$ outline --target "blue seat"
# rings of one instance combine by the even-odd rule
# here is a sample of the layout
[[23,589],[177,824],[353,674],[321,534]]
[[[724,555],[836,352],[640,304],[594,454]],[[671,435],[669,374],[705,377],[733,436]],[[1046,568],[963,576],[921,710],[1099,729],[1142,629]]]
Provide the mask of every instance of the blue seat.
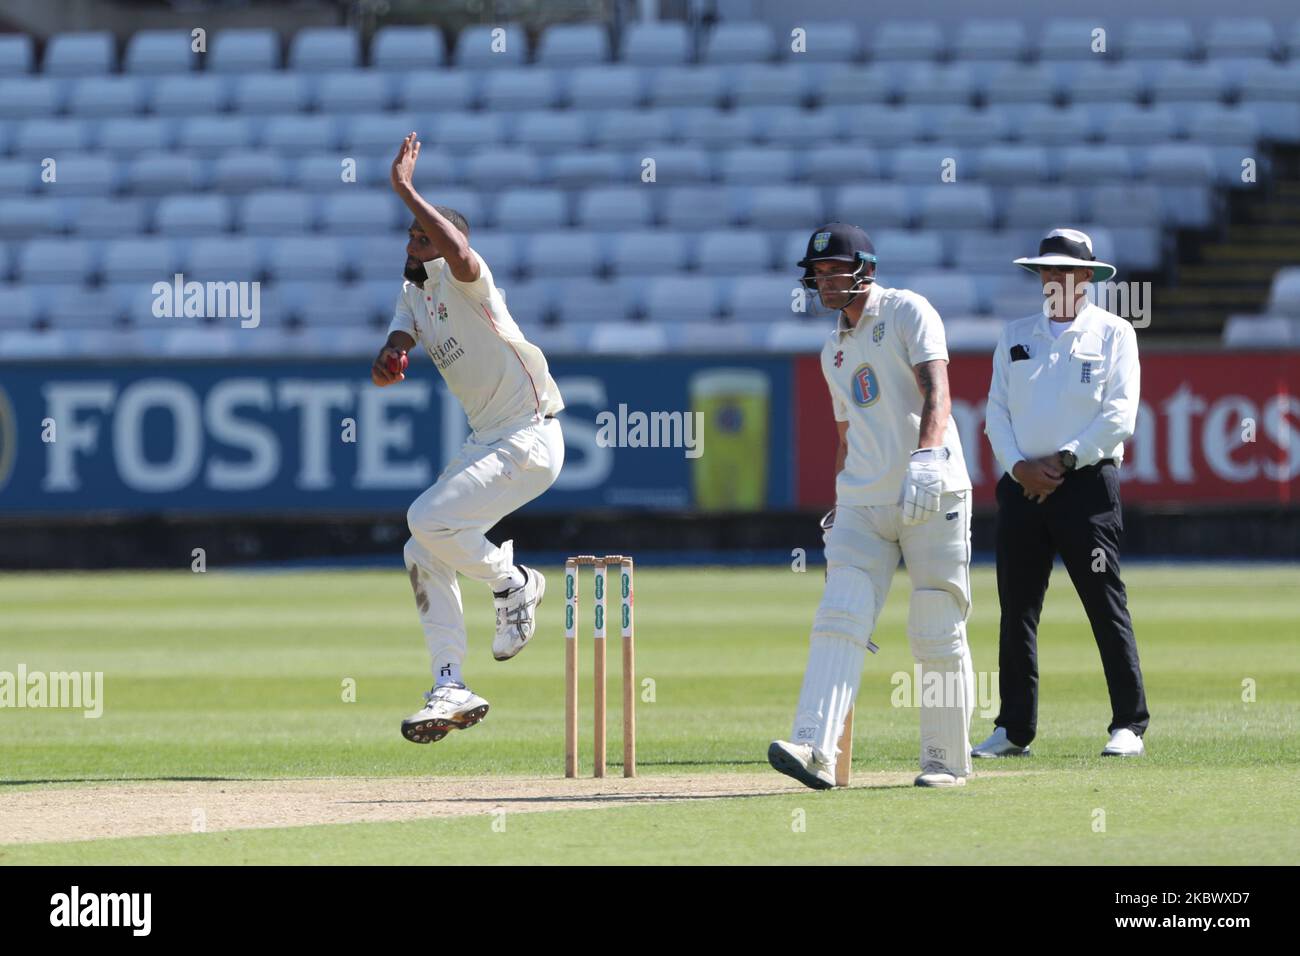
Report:
[[[396,75],[396,108],[419,113],[428,113],[432,108],[438,117],[447,114],[463,115],[478,104],[480,76],[472,71],[456,69],[443,69],[435,71],[418,71]],[[430,100],[432,88],[437,90],[436,99]]]
[[620,59],[627,63],[640,66],[658,66],[684,64],[690,58],[690,40],[685,23],[666,21],[652,22],[636,21],[629,25],[623,35]]
[[984,91],[988,103],[996,105],[1007,104],[1052,103],[1060,93],[1068,87],[1068,73],[1063,76],[1054,63],[1038,63],[1032,64],[1010,63],[1001,66],[991,72]]
[[117,164],[111,158],[95,153],[71,154],[58,161],[56,186],[59,196],[106,196],[116,191],[118,184]]
[[40,167],[28,160],[12,159],[0,159],[0,195],[10,196],[27,194],[35,191],[40,183]]
[[389,75],[368,70],[328,71],[319,78],[314,97],[316,108],[324,113],[359,113],[378,112],[388,109],[394,98],[392,86]]
[[721,180],[727,183],[745,183],[759,185],[789,182],[795,178],[795,157],[793,151],[784,149],[742,147],[724,152],[720,155],[718,168]]
[[1010,112],[1013,134],[1025,143],[1046,146],[1073,145],[1094,135],[1098,121],[1089,109],[1079,106],[1063,108],[1039,104],[1034,104]]
[[485,113],[456,113],[448,112],[438,114],[432,119],[433,132],[430,140],[449,152],[493,146],[506,142],[504,116]]
[[100,75],[114,72],[117,64],[113,35],[106,31],[55,34],[46,45],[42,70],[45,75],[54,77]]
[[[260,278],[264,271],[264,258],[259,241],[249,237],[201,236],[190,243],[183,257],[182,268],[187,280],[206,281],[254,281]],[[316,264],[317,248],[324,244],[317,241],[312,244],[312,264]],[[323,264],[318,275],[331,275],[336,274]]]
[[203,182],[203,169],[198,160],[185,154],[167,153],[145,153],[127,162],[125,181],[129,191],[138,195],[161,195],[173,192],[191,192],[200,188]]
[[579,110],[604,109],[635,109],[645,97],[645,72],[635,67],[601,65],[576,67],[568,75],[568,102],[572,109]]
[[603,147],[632,149],[670,140],[673,129],[672,117],[667,110],[631,110],[615,109],[596,114],[592,135],[596,145]]
[[95,288],[79,285],[72,286],[66,285],[53,291],[44,318],[52,328],[84,332],[97,329],[111,329],[121,318],[125,308],[118,287]]
[[982,311],[982,304],[975,283],[971,277],[951,272],[930,269],[914,272],[900,283],[900,287],[910,289],[925,297],[941,316],[968,316]]
[[1079,200],[1076,191],[1068,187],[1056,186],[1024,186],[1012,190],[1003,211],[1002,220],[1007,227],[1040,230],[1044,232],[1048,229],[1079,218]]
[[[708,153],[701,149],[691,146],[655,146],[651,157],[655,163],[655,183],[665,185],[684,185],[707,182],[712,178],[712,168]],[[643,157],[634,157],[640,169]]]
[[1141,107],[1131,104],[1123,104],[1112,110],[1108,110],[1102,119],[1101,136],[1109,143],[1124,145],[1143,145],[1173,139],[1177,131],[1177,126],[1174,113],[1164,107]]
[[442,33],[437,27],[423,26],[384,26],[376,31],[372,41],[370,53],[372,68],[379,70],[397,72],[433,69],[444,65],[446,58],[446,47]]
[[1228,79],[1222,68],[1213,63],[1188,63],[1180,61],[1168,61],[1155,64],[1151,89],[1153,99],[1158,102],[1210,101],[1224,99],[1229,89]]
[[0,120],[23,118],[46,118],[58,112],[61,107],[62,99],[59,88],[54,81],[44,77],[13,77],[0,80]]
[[1126,23],[1122,46],[1124,55],[1130,59],[1186,59],[1195,55],[1198,51],[1195,39],[1188,23],[1180,19],[1136,19]]
[[762,64],[752,64],[736,67],[733,76],[732,97],[736,106],[773,105],[800,106],[808,97],[812,88],[811,73],[800,64],[787,63],[778,65]]
[[308,194],[286,190],[259,190],[250,193],[240,201],[236,218],[240,229],[251,235],[295,235],[311,231],[314,225],[316,203]]
[[770,25],[760,21],[733,21],[725,20],[715,24],[706,40],[702,61],[711,64],[731,64],[764,62],[774,58],[776,50],[776,38]]
[[175,144],[178,149],[191,150],[206,156],[231,150],[246,150],[250,148],[254,138],[253,124],[250,119],[236,115],[198,116],[181,121]]
[[287,154],[313,150],[322,151],[334,149],[338,145],[339,133],[337,124],[333,116],[289,114],[267,117],[262,129],[260,146],[275,149]]
[[239,76],[235,81],[232,99],[233,108],[237,113],[260,114],[293,113],[305,110],[309,100],[309,87],[306,77],[295,73],[256,73]]
[[615,275],[660,275],[685,271],[687,264],[687,245],[684,233],[661,230],[638,230],[614,235],[608,265]]
[[69,221],[70,231],[79,236],[89,238],[122,238],[141,233],[145,230],[145,206],[137,200],[116,198],[90,197],[81,201]]
[[1226,145],[1254,145],[1259,138],[1259,123],[1254,114],[1239,107],[1228,107],[1217,104],[1199,104],[1189,104],[1182,123],[1188,139],[1197,142]]
[[527,42],[523,31],[518,24],[505,24],[494,26],[468,26],[461,31],[456,43],[455,54],[456,66],[465,70],[475,70],[517,67],[525,63],[527,55]]
[[1091,192],[1091,220],[1108,227],[1137,226],[1157,226],[1163,221],[1163,209],[1159,189],[1149,184],[1115,184],[1098,187]]
[[571,67],[605,62],[610,59],[611,47],[609,33],[603,24],[592,22],[582,23],[559,23],[548,26],[542,34],[537,50],[536,61],[539,65],[557,67]]
[[540,231],[526,238],[521,247],[523,272],[538,278],[575,277],[595,276],[603,269],[610,245],[593,232],[562,229]]
[[0,199],[0,236],[25,238],[60,233],[64,228],[64,219],[59,204],[48,198],[14,197]]
[[31,289],[11,284],[0,284],[0,329],[29,329],[38,321],[40,315],[35,294]]
[[[471,229],[471,240],[473,237],[473,230],[494,224],[483,201],[483,195],[476,191],[468,189],[449,187],[438,191],[437,204],[457,210],[465,219]],[[403,207],[398,212],[398,227],[404,233],[413,219]],[[504,224],[504,228],[508,229],[510,224]]]
[[896,66],[875,63],[868,65],[849,63],[838,63],[828,67],[818,75],[814,75],[812,92],[815,99],[823,105],[858,106],[867,103],[882,104],[901,94],[904,82],[904,74]]
[[[1015,232],[962,232],[957,235],[953,260],[954,268],[962,273],[973,274],[990,273],[1001,274],[1011,267],[1014,259],[1027,255],[1026,246]],[[1031,253],[1037,246],[1031,246],[1027,248]]]
[[1120,146],[1111,145],[1103,146],[1091,145],[1084,147],[1067,147],[1061,151],[1058,177],[1061,182],[1079,185],[1092,185],[1104,181],[1129,181],[1133,176],[1133,165],[1128,150]]
[[200,74],[188,76],[174,76],[153,84],[150,106],[154,113],[164,116],[192,116],[196,114],[217,113],[225,109],[229,99],[228,79],[220,75]]
[[393,288],[392,298],[395,302],[400,285],[405,255],[406,233],[392,232],[380,234],[373,233],[346,237],[342,239],[348,258],[355,273],[364,280],[375,280],[384,279],[390,282]]
[[163,152],[173,147],[177,131],[174,120],[158,120],[160,118],[130,117],[119,120],[104,120],[99,126],[98,137],[100,151],[113,153],[118,156],[135,156],[145,152]]
[[271,151],[245,150],[233,150],[224,154],[213,161],[211,182],[214,189],[226,194],[237,194],[283,186],[288,182],[288,163],[278,153]]
[[68,98],[68,110],[71,115],[97,119],[112,116],[124,116],[142,112],[146,103],[147,82],[133,76],[104,76],[78,79],[72,83]]
[[996,144],[978,151],[976,161],[977,174],[980,180],[993,184],[1018,185],[1042,182],[1048,179],[1050,171],[1046,149],[1040,146]]
[[[1099,18],[1065,18],[1048,20],[1037,46],[1041,61],[1048,62],[1092,59],[1100,55],[1094,51],[1094,31],[1100,29],[1105,30],[1106,24]],[[1110,47],[1111,37],[1106,33],[1107,53],[1111,52]]]
[[160,200],[154,214],[154,230],[161,235],[180,236],[200,236],[228,232],[231,226],[232,216],[228,198],[218,195],[171,195]]
[[893,179],[907,183],[931,184],[940,181],[940,177],[949,166],[949,161],[955,161],[955,172],[959,180],[968,165],[968,158],[976,154],[968,148],[957,148],[947,145],[927,146],[906,146],[894,151],[889,167]]
[[332,233],[365,232],[380,232],[404,225],[407,219],[406,214],[398,218],[395,198],[392,191],[377,190],[348,190],[326,197],[322,205],[321,225],[324,231]]
[[756,140],[758,135],[757,116],[753,112],[739,110],[727,111],[699,108],[687,108],[677,112],[676,121],[679,138],[686,144],[719,146],[725,148]]
[[96,247],[83,240],[49,239],[37,238],[23,244],[18,253],[15,274],[17,281],[27,283],[67,283],[70,277],[85,277],[95,272],[96,264],[93,255]]
[[721,105],[731,91],[731,69],[712,65],[699,67],[677,66],[666,66],[653,71],[647,86],[647,98],[649,103],[657,107],[716,107]]
[[940,65],[924,62],[910,64],[901,85],[901,95],[905,103],[914,104],[926,103],[950,105],[970,104],[981,88],[976,73],[969,64],[961,63]]
[[628,166],[624,158],[615,153],[586,150],[577,150],[552,155],[545,163],[544,178],[560,187],[573,188],[612,184],[625,178]]
[[669,228],[689,230],[725,227],[733,222],[730,199],[726,191],[715,186],[702,186],[687,185],[671,188],[664,199],[663,214],[664,225]]
[[529,69],[503,69],[490,72],[483,79],[481,94],[483,108],[490,110],[530,110],[551,109],[557,107],[560,101],[560,90],[557,73],[549,69],[533,68]]
[[882,183],[869,185],[848,185],[835,190],[827,213],[834,219],[859,224],[869,232],[878,228],[901,228],[910,224],[914,217],[912,191],[903,186]]
[[798,27],[803,30],[803,50],[795,52],[793,38],[788,37],[777,48],[786,60],[810,61],[816,63],[844,62],[860,59],[863,53],[862,41],[856,21],[848,20],[830,20],[822,21],[813,20],[799,22]]
[[[1042,313],[1044,294],[1041,280],[1021,269],[1014,268],[1009,273],[999,276],[990,296],[989,305],[991,314],[998,318],[1009,319],[1019,318]],[[1016,254],[1017,258],[1029,254],[1022,246]],[[1110,261],[1101,255],[1097,256],[1104,261]]]
[[565,194],[560,190],[530,188],[505,190],[496,201],[493,220],[502,229],[529,231],[547,229],[553,230],[567,227],[569,218],[568,202]]
[[844,123],[840,110],[828,109],[814,109],[778,106],[758,110],[758,123],[763,141],[774,146],[798,147],[801,151],[813,148],[816,143],[834,141],[842,130]]
[[839,184],[849,180],[881,179],[882,172],[880,157],[876,151],[868,147],[827,145],[810,147],[805,156],[804,177],[812,183]]
[[914,61],[939,59],[947,53],[947,47],[942,32],[937,24],[931,21],[913,20],[895,20],[874,24],[869,34],[869,46],[870,58],[875,61]]
[[281,53],[279,36],[274,30],[263,28],[221,29],[213,39],[206,67],[211,72],[227,74],[265,73],[281,68]]
[[128,39],[123,67],[125,72],[135,74],[178,74],[194,70],[196,56],[192,48],[192,36],[188,30],[142,30],[132,34]]
[[1216,178],[1214,155],[1207,145],[1194,143],[1163,143],[1141,150],[1142,175],[1156,183],[1213,184]]
[[995,213],[992,191],[988,185],[983,183],[957,182],[921,188],[919,198],[919,224],[921,228],[940,230],[945,228],[964,229],[989,229],[994,225]]
[[647,283],[644,310],[646,320],[651,322],[670,321],[711,321],[720,313],[723,281],[711,276],[666,276],[651,278]]
[[817,189],[811,186],[760,186],[754,188],[743,205],[743,219],[754,227],[765,229],[800,228],[810,231],[816,225],[824,221],[821,195]]
[[1288,267],[1279,270],[1275,273],[1271,284],[1268,305],[1269,312],[1279,315],[1296,317],[1300,316],[1300,268]]
[[31,37],[25,34],[9,34],[0,36],[0,77],[20,75],[30,73],[35,62],[34,49]]
[[56,158],[84,150],[89,146],[88,124],[73,120],[29,119],[19,124],[14,142],[14,154],[21,156],[35,156]]
[[972,109],[965,107],[938,106],[934,107],[918,107],[917,111],[929,136],[941,143],[962,146],[982,146],[1009,138],[1011,129],[1008,111],[996,109]]
[[175,272],[179,271],[180,257],[178,245],[170,240],[159,238],[128,238],[104,242],[102,272],[105,281],[111,283],[123,283],[133,281],[169,281]]
[[1273,56],[1278,48],[1278,37],[1271,21],[1262,17],[1220,17],[1211,21],[1206,38],[1206,51],[1209,57],[1244,57],[1267,58]]
[[1022,59],[1028,51],[1029,43],[1025,25],[1019,20],[982,17],[963,21],[959,25],[952,49],[954,60],[983,60],[1012,61]]
[[[266,240],[265,272],[269,280],[277,283],[309,280],[314,276],[340,277],[351,270],[352,263],[344,244],[337,239],[314,236],[307,239],[301,236],[287,236]],[[399,276],[403,259],[400,255],[397,259],[389,264],[389,275]],[[393,301],[400,287],[395,279],[391,284]]]
[[724,292],[723,311],[739,321],[771,321],[781,318],[796,319],[800,313],[794,308],[802,297],[805,315],[808,304],[807,297],[800,285],[797,270],[791,268],[787,274],[741,274],[728,284]]
[[1132,103],[1137,101],[1145,86],[1141,70],[1133,62],[1116,63],[1089,61],[1079,65],[1072,70],[1065,86],[1073,103],[1103,103],[1111,106],[1125,102]]
[[695,268],[701,273],[724,276],[739,271],[756,273],[771,269],[772,263],[772,250],[765,234],[756,230],[732,229],[708,230],[698,236],[691,260]]
[[387,152],[395,155],[402,140],[412,130],[419,130],[420,121],[416,114],[407,112],[399,112],[374,115],[362,115],[344,118],[340,122],[340,146],[350,154]]
[[650,191],[644,185],[637,187],[599,187],[585,191],[579,196],[576,210],[578,226],[591,229],[628,229],[643,228],[651,225],[652,217]]
[[519,251],[521,243],[519,237],[513,233],[477,231],[472,240],[473,247],[487,264],[497,282],[513,278],[521,272],[522,264]]
[[[514,320],[526,328],[550,321],[553,310],[555,283],[549,279],[514,280],[503,287],[498,286],[506,302],[507,309]],[[531,340],[533,334],[530,330],[529,335]]]
[[467,184],[482,189],[493,189],[501,187],[537,183],[542,179],[542,166],[536,155],[531,150],[510,148],[489,148],[475,152],[466,161],[465,174]]
[[351,29],[332,27],[304,27],[292,37],[289,50],[289,66],[292,70],[311,72],[322,72],[334,70],[350,70],[360,66],[360,44],[358,34]]
[[887,286],[909,273],[940,268],[945,260],[943,245],[939,234],[934,232],[918,232],[893,229],[881,229],[871,233],[879,260],[877,272],[890,276]]
[[514,135],[515,142],[521,147],[544,153],[581,147],[587,144],[591,138],[589,118],[586,114],[568,111],[559,113],[531,112],[522,115],[515,126]]
[[634,316],[641,308],[638,287],[623,282],[585,278],[577,278],[558,282],[553,293],[553,314],[562,324],[577,323],[591,323],[617,321]]

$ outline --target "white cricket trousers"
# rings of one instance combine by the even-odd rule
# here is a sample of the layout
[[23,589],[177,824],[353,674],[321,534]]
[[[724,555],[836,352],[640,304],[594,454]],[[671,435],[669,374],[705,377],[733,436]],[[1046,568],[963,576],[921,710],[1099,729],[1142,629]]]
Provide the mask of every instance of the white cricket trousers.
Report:
[[564,461],[564,444],[560,422],[554,418],[538,420],[504,434],[481,436],[474,433],[433,484],[408,508],[407,521],[411,536],[404,548],[404,556],[435,678],[443,667],[454,663],[458,670],[465,658],[467,639],[457,572],[488,585],[508,574],[514,564],[512,540],[496,546],[486,538],[487,531],[503,518],[546,491],[558,477]]

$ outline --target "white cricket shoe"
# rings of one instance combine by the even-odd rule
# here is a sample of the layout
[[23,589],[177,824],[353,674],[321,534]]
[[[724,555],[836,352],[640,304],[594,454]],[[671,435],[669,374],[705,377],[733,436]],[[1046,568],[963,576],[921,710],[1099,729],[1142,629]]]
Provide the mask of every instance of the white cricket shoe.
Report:
[[774,769],[795,779],[813,789],[829,789],[835,787],[834,768],[814,746],[806,744],[796,744],[778,740],[771,743],[768,752],[768,761]]
[[509,660],[518,654],[535,633],[536,623],[535,611],[545,595],[545,577],[534,569],[519,565],[520,570],[526,575],[525,583],[501,596],[494,596],[496,615],[496,631],[493,643],[493,657],[499,661]]
[[424,695],[427,704],[419,711],[404,720],[401,726],[403,736],[415,743],[427,743],[439,741],[454,729],[465,729],[479,723],[489,710],[489,703],[460,683],[449,683],[436,686]]
[[997,727],[987,739],[972,749],[971,756],[977,758],[993,758],[1011,756],[1031,756],[1030,746],[1020,747],[1012,743],[1008,738],[1005,728]]
[[915,778],[914,785],[918,787],[950,787],[965,786],[967,777],[955,774],[942,765],[936,764],[926,764],[919,775]]
[[1108,743],[1102,751],[1100,756],[1114,756],[1135,757],[1144,755],[1144,744],[1142,738],[1128,728],[1119,728],[1112,733]]

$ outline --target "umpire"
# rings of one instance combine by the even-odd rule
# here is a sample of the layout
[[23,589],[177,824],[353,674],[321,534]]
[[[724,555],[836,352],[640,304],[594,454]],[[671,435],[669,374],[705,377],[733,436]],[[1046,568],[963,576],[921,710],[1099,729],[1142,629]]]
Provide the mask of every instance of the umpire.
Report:
[[1036,733],[1038,696],[1037,629],[1055,553],[1059,553],[1087,613],[1102,661],[1113,713],[1103,756],[1140,756],[1149,719],[1139,660],[1119,564],[1122,518],[1117,469],[1123,457],[1123,443],[1134,432],[1139,398],[1139,364],[1135,332],[1128,322],[1088,301],[1087,283],[1110,279],[1116,268],[1095,258],[1089,236],[1074,229],[1054,229],[1041,241],[1037,257],[1016,259],[1015,263],[1040,275],[1045,295],[1044,313],[1008,323],[996,349],[986,414],[986,433],[1004,473],[997,486],[997,580],[1001,612],[999,657],[1001,705],[992,735],[972,750],[973,757],[1027,755]]

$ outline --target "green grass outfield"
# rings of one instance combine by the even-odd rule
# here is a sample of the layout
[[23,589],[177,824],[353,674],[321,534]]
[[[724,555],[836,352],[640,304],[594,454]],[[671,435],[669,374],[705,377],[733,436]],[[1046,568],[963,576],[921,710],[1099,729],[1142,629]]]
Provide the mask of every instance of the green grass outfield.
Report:
[[[1152,714],[1147,756],[1139,761],[1101,760],[1109,713],[1100,663],[1085,617],[1062,569],[1055,573],[1040,633],[1041,715],[1033,759],[995,763],[1022,775],[975,778],[962,790],[939,792],[896,786],[513,814],[499,833],[489,815],[70,842],[6,845],[0,832],[0,863],[243,862],[420,863],[420,846],[482,862],[1293,863],[1300,845],[1292,820],[1300,768],[1300,611],[1294,566],[1133,566],[1126,574]],[[490,659],[491,603],[486,591],[464,584],[471,637],[466,680],[493,704],[485,723],[430,746],[411,745],[396,730],[432,681],[407,582],[403,572],[12,574],[0,578],[0,671],[103,671],[105,702],[99,720],[68,711],[0,709],[0,796],[106,780],[254,779],[373,776],[470,777],[489,782],[498,775],[558,776],[562,773],[562,650],[559,569],[547,568],[552,588],[534,645],[508,664]],[[642,568],[636,574],[638,679],[650,680],[638,709],[640,775],[764,773],[767,741],[788,734],[806,655],[807,631],[822,585],[821,571]],[[913,671],[904,627],[909,586],[901,571],[880,622],[858,700],[854,772],[915,770],[917,745],[916,710],[891,705],[891,674]],[[975,606],[969,629],[977,675],[997,670],[997,608],[991,568],[975,571]],[[617,773],[620,748],[617,639],[610,647],[610,762]],[[585,577],[583,650],[583,743],[589,745],[590,575]],[[996,701],[976,713],[973,741],[989,732]],[[355,681],[356,702],[343,701],[346,680]],[[1243,702],[1243,682],[1253,683],[1255,701]]]

